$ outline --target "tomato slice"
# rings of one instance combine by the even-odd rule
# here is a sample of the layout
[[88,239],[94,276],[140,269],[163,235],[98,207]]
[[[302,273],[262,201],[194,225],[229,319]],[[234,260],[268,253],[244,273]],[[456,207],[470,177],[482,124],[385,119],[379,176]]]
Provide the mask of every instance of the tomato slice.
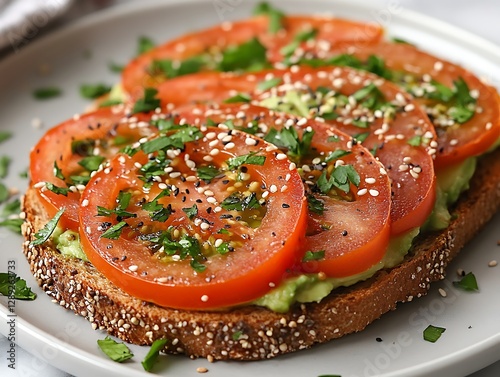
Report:
[[182,309],[211,309],[245,303],[263,295],[283,279],[285,271],[300,259],[307,218],[307,208],[302,181],[296,169],[290,169],[289,159],[282,159],[274,146],[244,133],[211,127],[200,129],[190,126],[173,125],[166,121],[167,126],[158,137],[146,141],[134,156],[118,155],[101,171],[92,178],[82,195],[80,214],[80,234],[82,245],[91,262],[115,284],[135,297],[163,306]]
[[[32,183],[37,190],[40,198],[50,216],[54,216],[57,211],[64,207],[65,211],[59,223],[62,227],[75,230],[78,228],[78,206],[80,195],[91,173],[108,157],[113,155],[125,145],[129,144],[151,133],[151,129],[145,126],[144,120],[148,119],[147,115],[140,115],[126,118],[123,113],[111,108],[104,108],[96,111],[72,118],[49,130],[31,151],[30,158],[30,175]],[[56,165],[60,171],[56,174]]]
[[385,67],[385,74],[387,78],[399,84],[415,97],[416,102],[424,107],[436,128],[438,139],[438,146],[434,165],[438,169],[461,162],[467,157],[480,155],[486,152],[500,136],[500,100],[496,90],[483,82],[475,75],[461,67],[420,50],[413,45],[398,43],[381,43],[370,45],[335,48],[326,55],[345,54],[358,58],[365,67],[369,58],[377,57]]
[[[268,110],[259,106],[235,105],[195,106],[181,108],[176,111],[179,121],[194,124],[203,127],[207,124],[220,124],[220,127],[229,127],[253,133],[274,143],[287,154],[297,166],[306,187],[309,207],[309,215],[306,242],[303,252],[308,260],[301,264],[299,271],[308,273],[321,272],[331,277],[349,276],[365,271],[380,261],[385,254],[390,236],[390,215],[391,197],[389,180],[374,157],[363,147],[346,134],[322,123]],[[329,185],[324,180],[353,170],[360,180],[355,184],[351,181],[347,189]]]
[[[364,23],[334,18],[299,16],[286,16],[283,20],[283,28],[276,33],[270,31],[269,19],[266,15],[235,22],[226,22],[213,27],[176,38],[137,57],[126,66],[122,74],[123,89],[134,99],[141,96],[144,87],[154,87],[168,78],[189,73],[211,70],[254,70],[263,68],[284,58],[282,49],[297,40],[308,31],[314,30],[317,39],[321,41],[317,49],[319,50],[325,45],[330,46],[342,43],[371,43],[379,41],[383,32],[381,27],[372,23]],[[221,58],[228,50],[246,44],[245,58],[238,62],[234,59],[230,58],[221,62]]]
[[[397,235],[422,225],[433,209],[435,198],[435,177],[432,157],[436,151],[435,131],[424,111],[408,95],[395,85],[376,76],[344,67],[326,67],[317,69],[303,66],[284,70],[274,70],[242,75],[230,74],[204,73],[174,79],[160,86],[158,90],[162,102],[175,104],[246,99],[270,108],[296,113],[306,117],[317,117],[360,140],[383,163],[392,182],[392,233]],[[275,85],[262,90],[264,83],[272,83],[275,79]],[[386,108],[383,112],[379,106]]]

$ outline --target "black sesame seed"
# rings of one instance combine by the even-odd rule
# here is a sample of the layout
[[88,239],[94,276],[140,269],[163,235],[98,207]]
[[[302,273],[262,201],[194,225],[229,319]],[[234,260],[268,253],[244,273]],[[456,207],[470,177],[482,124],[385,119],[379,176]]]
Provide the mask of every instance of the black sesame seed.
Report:
[[282,206],[282,208],[290,208],[290,205],[285,203],[283,203]]
[[348,234],[347,230],[343,230],[342,232],[342,236],[347,236]]

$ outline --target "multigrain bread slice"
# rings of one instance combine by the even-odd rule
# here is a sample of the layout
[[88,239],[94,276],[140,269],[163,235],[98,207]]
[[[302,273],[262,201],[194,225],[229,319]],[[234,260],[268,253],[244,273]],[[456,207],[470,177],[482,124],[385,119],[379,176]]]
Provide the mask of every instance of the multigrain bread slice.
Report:
[[160,338],[169,339],[165,351],[171,353],[183,353],[190,356],[223,359],[253,360],[269,358],[306,348],[361,330],[385,313],[396,308],[398,304],[426,294],[430,287],[430,283],[444,278],[446,266],[492,217],[500,209],[500,149],[483,157],[480,161],[469,190],[463,194],[453,211],[455,218],[446,230],[419,238],[404,263],[390,270],[381,271],[369,280],[344,289],[338,289],[319,303],[298,305],[286,314],[276,313],[261,307],[249,306],[226,311],[207,312],[185,311],[159,307],[132,297],[113,285],[89,263],[62,255],[50,244],[32,247],[28,246],[35,232],[49,220],[34,190],[29,188],[24,198],[23,210],[26,214],[26,222],[23,227],[25,237],[24,252],[30,264],[31,271],[44,291],[61,305],[84,317],[91,322],[94,329],[101,329],[130,343],[147,345]]

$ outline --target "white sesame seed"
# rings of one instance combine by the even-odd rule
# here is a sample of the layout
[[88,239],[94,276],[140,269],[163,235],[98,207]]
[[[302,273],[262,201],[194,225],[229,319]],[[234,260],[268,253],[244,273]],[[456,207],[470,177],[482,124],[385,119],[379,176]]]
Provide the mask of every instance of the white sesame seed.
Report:
[[366,179],[365,177],[365,182],[369,184],[374,184],[376,181],[376,179],[371,177],[367,177]]
[[370,189],[369,192],[371,196],[376,197],[379,195],[379,191],[374,189]]
[[498,262],[495,260],[491,260],[488,264],[489,267],[493,267],[497,266]]
[[200,225],[200,228],[203,230],[208,230],[210,227],[210,225],[204,222]]
[[211,150],[210,153],[211,156],[215,156],[220,153],[220,150],[216,148],[215,148]]
[[277,186],[273,184],[273,185],[270,186],[269,190],[272,194],[273,193],[277,192]]
[[207,198],[206,201],[211,204],[215,204],[217,201],[215,197],[211,196]]
[[490,122],[488,122],[485,127],[487,129],[485,130],[490,130],[492,127],[492,123]]
[[366,195],[365,194],[369,191],[365,188],[358,190],[357,194],[360,196]]
[[235,145],[233,142],[229,142],[229,143],[225,145],[225,149],[232,149],[236,146]]
[[133,272],[136,272],[138,270],[138,266],[136,265],[131,265],[130,267],[129,265],[129,270]]
[[287,158],[287,155],[283,153],[280,153],[276,155],[276,159],[279,160],[283,160]]
[[88,199],[84,199],[81,204],[82,207],[87,207],[89,205],[89,201]]
[[169,174],[169,177],[172,178],[177,178],[182,175],[181,174],[180,172],[179,172],[173,172]]
[[439,71],[441,71],[443,68],[443,63],[440,61],[436,61],[434,64],[434,70]]
[[204,161],[209,162],[213,161],[213,158],[211,156],[207,155],[206,154],[203,158]]
[[201,301],[206,302],[208,301],[209,297],[207,295],[203,295],[202,297],[201,295]]
[[252,146],[257,144],[257,140],[256,140],[252,138],[247,137],[245,140],[245,144],[249,146]]
[[442,288],[438,288],[440,289],[438,290],[440,295],[443,297],[446,297],[447,296],[447,292]]

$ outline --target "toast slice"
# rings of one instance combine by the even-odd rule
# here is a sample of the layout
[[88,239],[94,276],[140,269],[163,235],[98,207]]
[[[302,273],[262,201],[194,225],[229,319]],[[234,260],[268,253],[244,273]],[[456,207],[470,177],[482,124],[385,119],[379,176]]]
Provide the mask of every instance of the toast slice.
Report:
[[269,358],[306,348],[361,330],[385,313],[396,308],[398,304],[426,294],[430,287],[431,282],[444,279],[446,266],[467,242],[472,239],[500,208],[500,149],[481,158],[468,191],[463,194],[453,210],[454,219],[446,230],[419,237],[404,262],[393,269],[380,271],[370,279],[348,288],[337,289],[319,303],[297,305],[288,313],[280,314],[261,307],[247,306],[229,310],[208,312],[185,311],[159,307],[132,297],[112,284],[88,262],[62,255],[49,243],[33,247],[29,245],[36,231],[43,227],[49,219],[34,189],[29,189],[24,197],[23,208],[27,218],[22,231],[25,237],[24,252],[30,264],[31,270],[42,289],[62,306],[84,317],[91,322],[94,329],[101,329],[128,342],[147,346],[157,339],[165,338],[169,340],[164,351],[170,353],[181,353],[194,357],[204,357],[218,359],[256,360]]

